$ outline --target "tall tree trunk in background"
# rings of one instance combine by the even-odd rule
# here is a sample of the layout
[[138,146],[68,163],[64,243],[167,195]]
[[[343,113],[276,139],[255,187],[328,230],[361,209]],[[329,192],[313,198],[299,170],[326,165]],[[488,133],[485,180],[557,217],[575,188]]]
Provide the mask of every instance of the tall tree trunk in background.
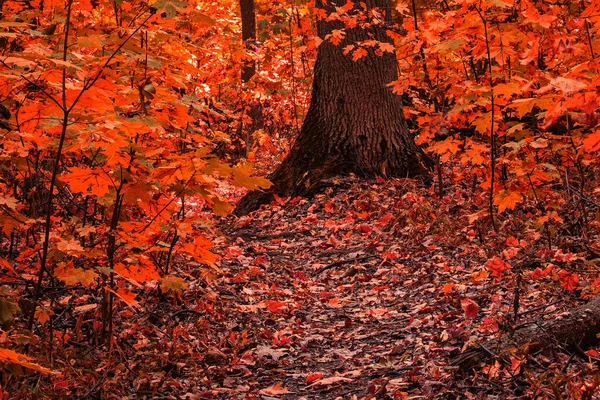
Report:
[[[257,41],[256,28],[256,17],[255,4],[254,0],[240,0],[240,6],[242,25],[242,40],[247,51],[252,53],[256,52]],[[253,100],[247,109],[248,115],[252,120],[251,124],[247,126],[241,123],[242,132],[245,132],[246,156],[247,157],[252,146],[253,139],[252,135],[257,129],[262,129],[264,125],[262,111],[262,104],[257,100]],[[256,61],[253,59],[249,60],[245,60],[243,65],[241,77],[244,84],[249,82],[256,73]]]
[[[255,52],[256,42],[256,21],[255,4],[254,0],[240,0],[240,6],[242,26],[242,38],[245,48],[250,52]],[[254,59],[250,60],[245,60],[242,71],[242,81],[245,83],[249,81],[256,73],[256,63]]]
[[[346,29],[346,37],[337,46],[324,38],[335,29],[345,29],[343,22],[319,20],[317,24],[318,36],[325,41],[319,46],[315,67],[311,104],[300,133],[289,154],[269,177],[274,186],[267,191],[253,191],[240,201],[235,211],[237,215],[247,214],[272,199],[274,194],[281,196],[312,195],[324,186],[324,181],[333,176],[353,173],[362,177],[386,176],[391,177],[411,177],[428,173],[430,162],[416,145],[408,128],[403,114],[401,97],[393,94],[387,84],[398,79],[398,66],[395,54],[387,52],[377,56],[371,47],[367,55],[354,62],[351,55],[343,55],[343,49],[349,45],[356,45],[366,40],[374,39],[380,42],[393,44],[384,27],[376,24],[371,27]],[[376,8],[389,23],[391,0],[367,0],[363,2],[370,9]],[[329,14],[346,4],[346,0],[325,1],[317,0],[317,7],[322,8]],[[355,2],[355,7],[360,7],[359,2]]]

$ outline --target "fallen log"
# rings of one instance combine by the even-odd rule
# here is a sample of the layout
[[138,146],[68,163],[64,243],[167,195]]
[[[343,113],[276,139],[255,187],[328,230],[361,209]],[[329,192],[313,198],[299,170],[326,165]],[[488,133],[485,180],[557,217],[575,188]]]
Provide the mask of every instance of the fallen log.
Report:
[[586,303],[548,319],[541,317],[535,319],[520,329],[516,329],[512,334],[507,334],[467,349],[453,359],[451,365],[467,368],[484,359],[494,357],[505,358],[511,350],[516,349],[520,355],[528,354],[557,345],[578,349],[585,346],[589,346],[598,342],[597,336],[600,332],[600,296],[596,296]]

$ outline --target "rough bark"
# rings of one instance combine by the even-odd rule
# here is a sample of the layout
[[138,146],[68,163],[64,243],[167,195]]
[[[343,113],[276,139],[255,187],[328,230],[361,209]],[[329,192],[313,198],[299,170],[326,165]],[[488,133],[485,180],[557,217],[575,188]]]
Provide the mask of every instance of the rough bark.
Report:
[[505,358],[511,349],[517,349],[522,354],[529,354],[542,349],[558,345],[578,349],[598,342],[597,335],[600,331],[600,295],[585,304],[563,313],[552,319],[539,318],[532,321],[521,329],[516,330],[511,336],[507,334],[497,339],[492,340],[473,348],[467,349],[452,361],[452,365],[457,365],[468,368],[477,362],[486,358],[495,357]]
[[[249,52],[256,52],[256,21],[255,4],[254,0],[240,0],[240,5],[242,28],[242,38],[244,45]],[[245,60],[242,70],[242,81],[247,82],[256,74],[256,63],[254,59],[251,60]]]
[[[256,34],[256,17],[255,4],[254,0],[240,0],[240,6],[242,25],[242,39],[246,48],[250,52],[256,52],[257,41]],[[248,157],[253,141],[253,133],[257,130],[264,128],[263,110],[261,102],[254,99],[247,109],[247,115],[252,119],[252,123],[246,126],[242,123],[240,126],[240,130],[245,133],[246,157]],[[256,61],[253,59],[249,60],[245,60],[244,63],[241,76],[244,83],[248,83],[256,73]]]
[[[343,49],[349,45],[356,45],[372,39],[385,43],[393,43],[386,31],[383,21],[370,20],[372,27],[347,29],[340,21],[318,20],[317,25],[319,37],[325,41],[319,46],[316,60],[311,104],[300,132],[289,154],[269,177],[274,186],[266,192],[252,192],[240,201],[235,211],[237,215],[247,214],[272,199],[274,194],[281,196],[312,195],[325,185],[325,181],[332,176],[353,173],[361,177],[385,176],[390,177],[412,177],[427,173],[431,164],[414,142],[403,115],[401,97],[393,93],[387,84],[398,79],[398,66],[395,54],[387,52],[376,54],[372,47],[367,56],[354,61],[350,54],[344,56]],[[390,17],[390,0],[369,0],[365,2],[369,9],[377,8],[387,22]],[[317,0],[317,6],[325,9],[328,14],[345,4],[347,0],[337,0],[329,2]],[[335,29],[345,29],[347,35],[337,46],[325,38]]]

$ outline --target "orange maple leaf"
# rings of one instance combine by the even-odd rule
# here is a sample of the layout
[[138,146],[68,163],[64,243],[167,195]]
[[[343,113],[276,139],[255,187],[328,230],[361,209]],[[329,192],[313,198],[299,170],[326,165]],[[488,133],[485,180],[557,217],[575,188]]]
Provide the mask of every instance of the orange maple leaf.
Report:
[[381,51],[386,52],[394,53],[395,52],[395,48],[392,44],[385,42],[379,42],[379,47]]
[[328,40],[335,45],[339,45],[344,38],[346,34],[345,30],[337,29],[331,32],[331,34],[327,35],[326,38]]
[[583,141],[583,147],[585,151],[590,152],[594,152],[600,149],[600,129],[594,132],[586,137]]
[[522,194],[513,191],[503,190],[494,196],[494,205],[498,206],[498,211],[499,213],[503,212],[507,209],[514,209],[518,203],[522,202]]
[[60,373],[41,366],[35,363],[31,362],[31,358],[23,354],[21,354],[9,349],[0,348],[0,362],[7,363],[13,363],[32,370],[45,373],[55,374],[59,375]]
[[367,50],[361,47],[358,47],[352,54],[352,58],[355,62],[361,58],[367,56],[368,54]]
[[104,171],[99,168],[77,167],[72,167],[69,172],[61,176],[61,180],[69,185],[71,191],[79,193],[90,193],[100,197],[106,195],[113,183],[109,176]]

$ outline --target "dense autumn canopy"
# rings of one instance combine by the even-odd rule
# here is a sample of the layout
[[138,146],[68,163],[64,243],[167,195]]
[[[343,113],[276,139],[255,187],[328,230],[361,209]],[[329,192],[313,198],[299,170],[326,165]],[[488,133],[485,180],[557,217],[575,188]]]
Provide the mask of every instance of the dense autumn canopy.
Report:
[[175,0],[0,0],[0,398],[163,399],[305,399],[500,398],[595,399],[600,388],[600,212],[600,74],[600,0],[562,1],[512,0],[221,1]]

